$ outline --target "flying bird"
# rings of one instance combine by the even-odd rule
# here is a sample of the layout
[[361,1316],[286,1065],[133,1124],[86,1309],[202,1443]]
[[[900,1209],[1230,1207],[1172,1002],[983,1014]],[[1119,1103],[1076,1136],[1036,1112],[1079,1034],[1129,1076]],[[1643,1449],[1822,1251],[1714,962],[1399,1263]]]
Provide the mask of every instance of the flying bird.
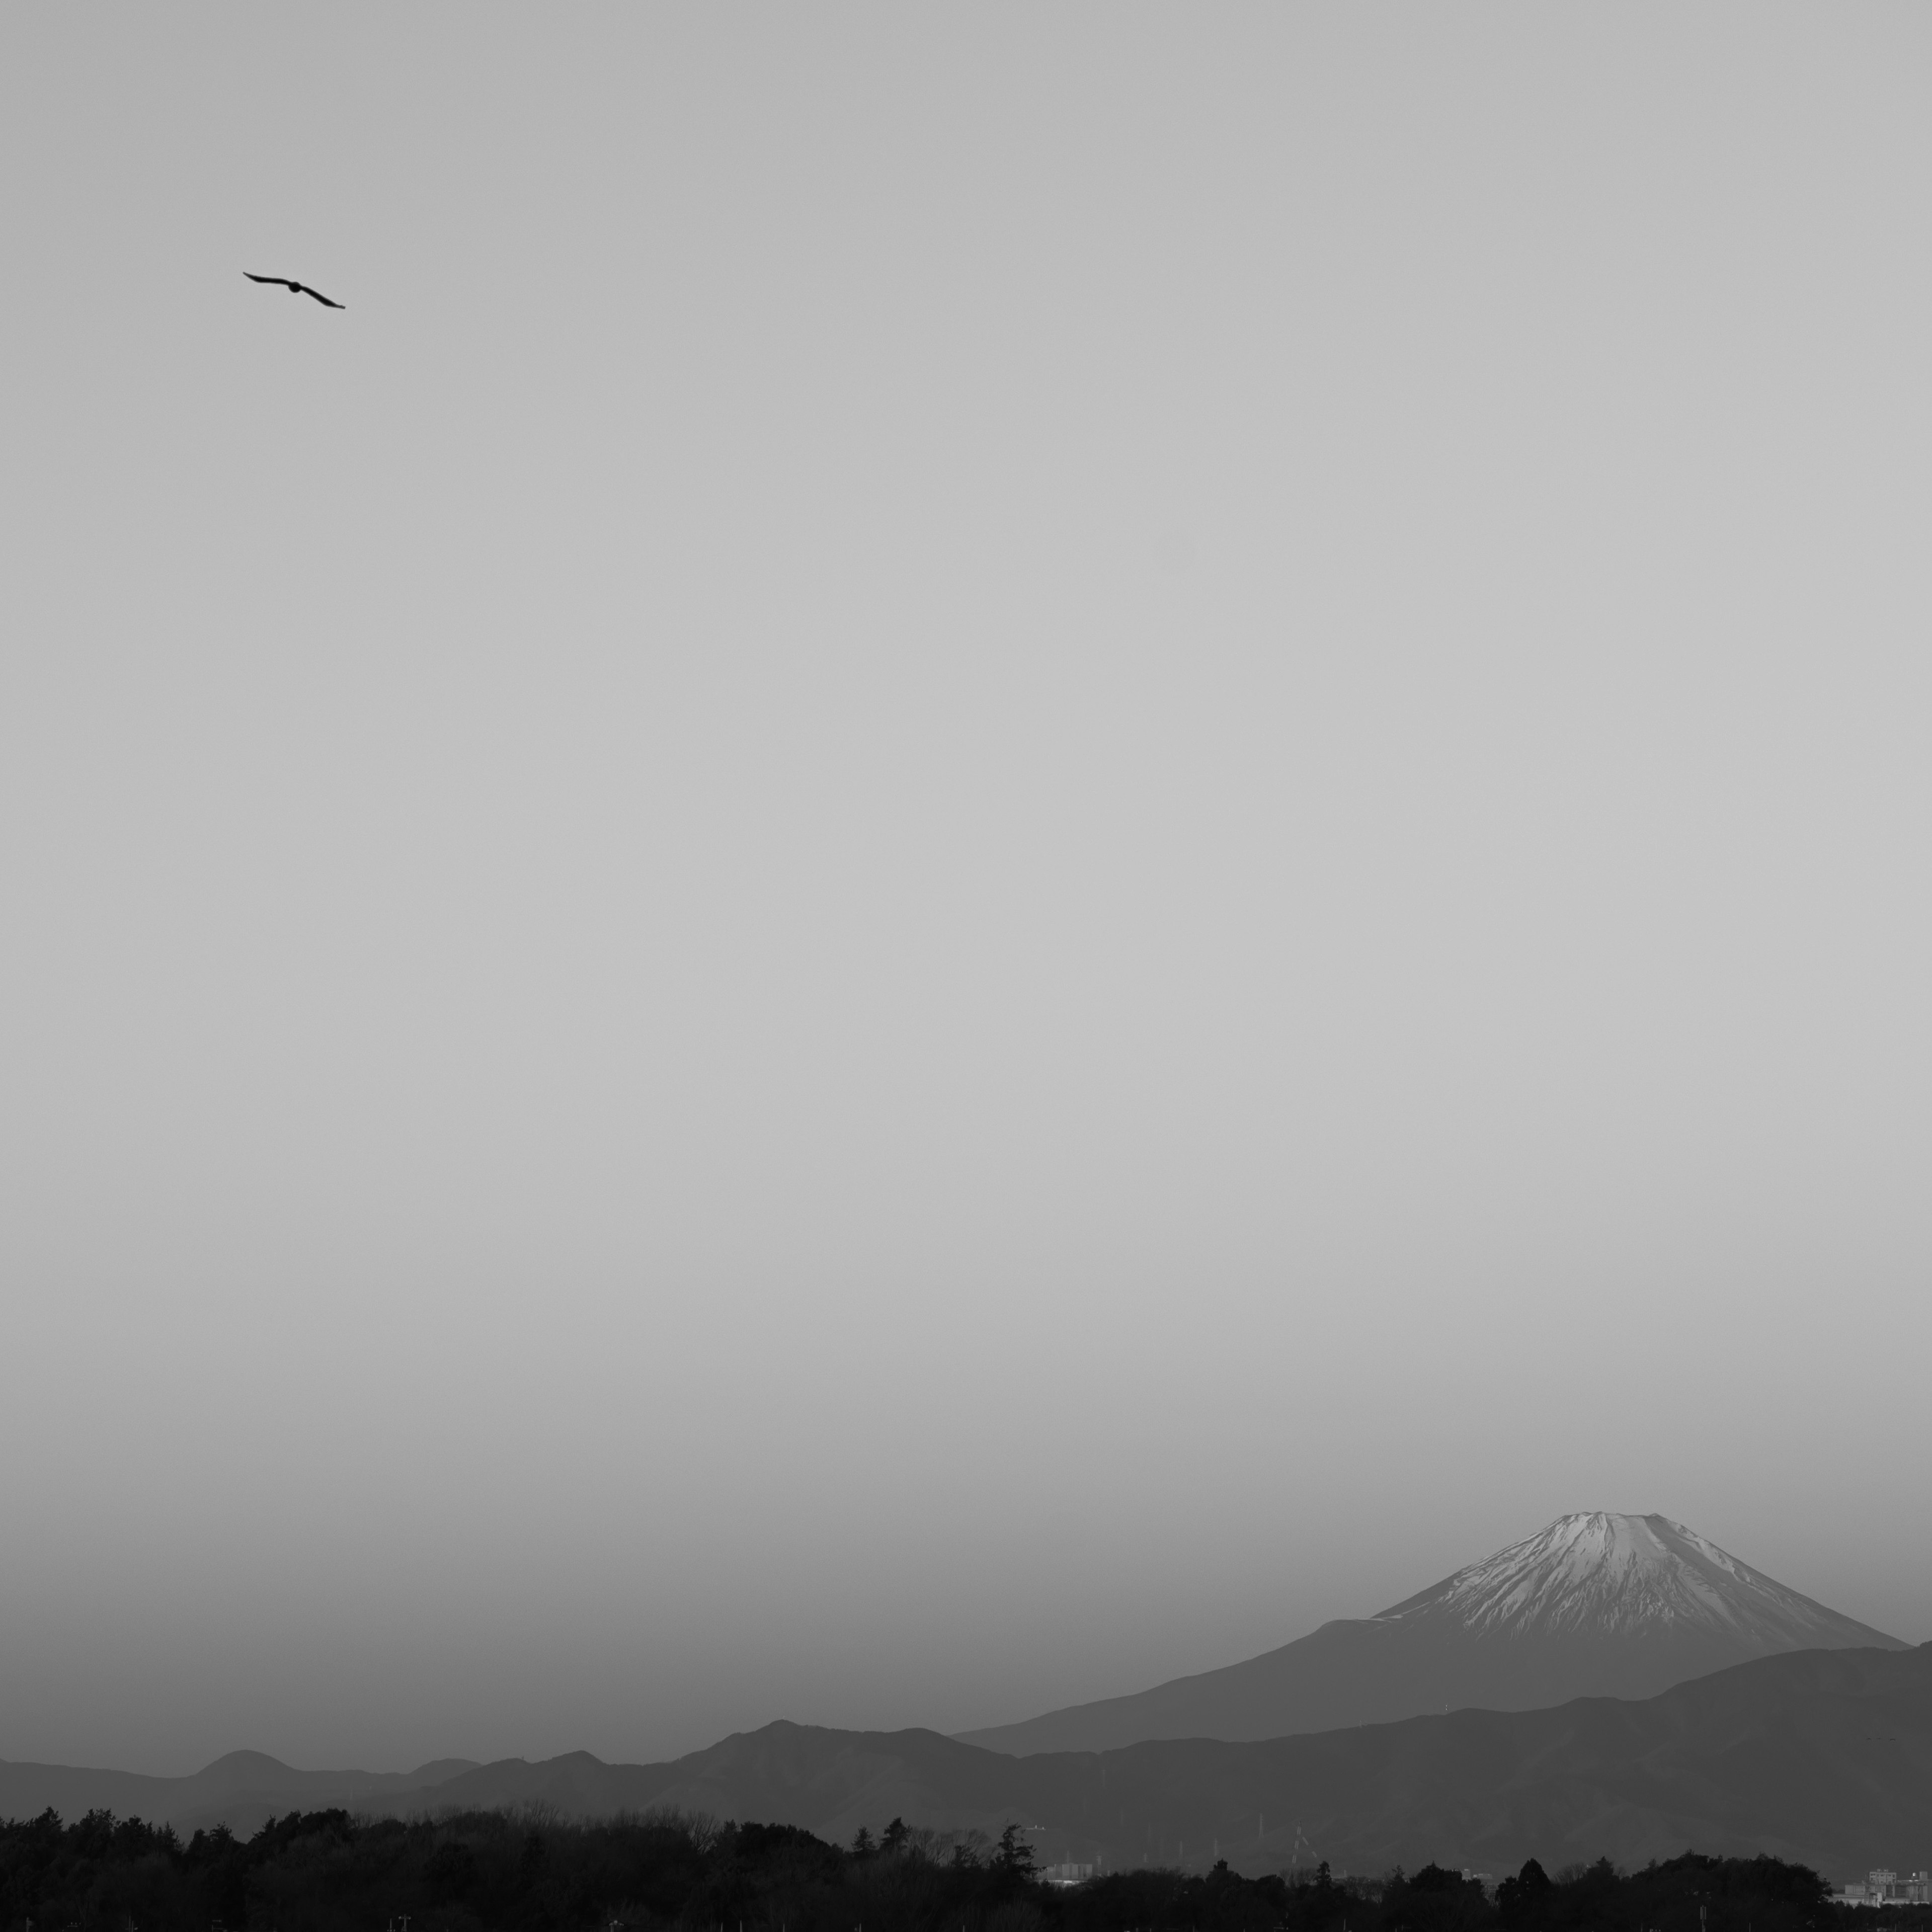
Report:
[[331,300],[314,289],[297,281],[282,278],[255,274],[244,271],[244,277],[256,283],[284,286],[292,293],[306,295],[323,305],[335,309],[344,309],[346,305]]

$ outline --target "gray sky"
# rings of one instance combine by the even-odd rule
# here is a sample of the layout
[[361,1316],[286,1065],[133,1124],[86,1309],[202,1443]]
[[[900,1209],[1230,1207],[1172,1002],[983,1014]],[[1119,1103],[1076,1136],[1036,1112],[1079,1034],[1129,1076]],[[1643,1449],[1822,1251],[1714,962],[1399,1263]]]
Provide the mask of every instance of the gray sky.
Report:
[[[652,1757],[768,1720],[984,1724],[1217,1664],[1391,1601],[1568,1509],[1662,1510],[1832,1606],[1915,1640],[1932,1637],[1927,1470],[1932,486],[1932,16],[1904,7],[535,8],[8,7],[0,23],[5,356],[0,359],[0,1754],[177,1771],[244,1744],[310,1765],[561,1750]],[[244,268],[311,280],[344,313],[244,282]]]

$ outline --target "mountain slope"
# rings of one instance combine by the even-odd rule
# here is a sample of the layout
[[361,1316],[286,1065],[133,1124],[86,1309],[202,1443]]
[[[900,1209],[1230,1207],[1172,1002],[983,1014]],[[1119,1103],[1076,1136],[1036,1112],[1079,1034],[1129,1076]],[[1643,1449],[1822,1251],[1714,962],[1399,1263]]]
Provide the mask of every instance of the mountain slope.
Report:
[[[285,1792],[267,1810],[336,1804],[398,1815],[542,1802],[563,1816],[590,1818],[674,1804],[722,1818],[792,1822],[838,1841],[902,1816],[910,1823],[996,1832],[1008,1821],[1027,1824],[1042,1858],[1202,1865],[1219,1855],[1247,1873],[1329,1860],[1336,1870],[1372,1872],[1430,1861],[1504,1872],[1534,1855],[1550,1868],[1605,1855],[1629,1864],[1684,1851],[1792,1858],[1840,1880],[1881,1864],[1924,1864],[1932,1810],[1932,1644],[1915,1649],[1808,1650],[1764,1658],[1695,1679],[1646,1701],[1585,1698],[1555,1708],[1510,1713],[1480,1710],[1257,1742],[1160,1740],[1106,1753],[1005,1756],[926,1731],[851,1733],[777,1723],[667,1764],[609,1766],[582,1752],[538,1763],[511,1760],[442,1775],[304,1773],[243,1754],[191,1780],[154,1780],[45,1766],[0,1766],[0,1814],[32,1815],[50,1804],[70,1817],[100,1804],[188,1826],[223,1820],[245,1833],[260,1823],[268,1787]],[[194,1787],[195,1813],[154,1801],[158,1786]],[[208,1807],[211,1789],[226,1778],[234,1795]]]
[[1025,1722],[962,1733],[962,1741],[1011,1753],[1108,1750],[1145,1739],[1188,1736],[1255,1740],[1475,1706],[1521,1711],[1586,1696],[1648,1697],[1684,1680],[1754,1658],[1803,1648],[1906,1646],[1781,1585],[1668,1518],[1598,1513],[1570,1516],[1370,1618],[1332,1621],[1304,1638],[1241,1663],[1168,1682],[1143,1693],[1066,1708]]
[[387,1794],[437,1784],[471,1767],[468,1760],[441,1760],[406,1773],[296,1770],[262,1753],[232,1752],[188,1777],[165,1778],[104,1769],[0,1760],[0,1817],[28,1817],[50,1808],[70,1820],[98,1808],[187,1832],[220,1822],[250,1833],[267,1817],[294,1809],[367,1808]]
[[406,1810],[546,1797],[572,1816],[671,1804],[724,1817],[796,1823],[838,1841],[866,1825],[876,1835],[889,1820],[994,1832],[1010,1820],[1028,1824],[1042,1858],[1204,1865],[1218,1855],[1249,1874],[1328,1858],[1337,1870],[1374,1872],[1430,1860],[1503,1872],[1534,1855],[1550,1868],[1604,1855],[1632,1865],[1691,1849],[1733,1856],[1771,1852],[1844,1879],[1879,1864],[1924,1864],[1932,1803],[1932,1643],[1912,1649],[1810,1650],[1765,1658],[1696,1679],[1646,1701],[1580,1699],[1557,1708],[1510,1713],[1479,1710],[1250,1744],[1197,1739],[1145,1742],[1118,1751],[1007,1757],[926,1731],[858,1734],[778,1723],[664,1766],[607,1767],[580,1757],[551,1765],[486,1766],[430,1792],[389,1797],[382,1808]]

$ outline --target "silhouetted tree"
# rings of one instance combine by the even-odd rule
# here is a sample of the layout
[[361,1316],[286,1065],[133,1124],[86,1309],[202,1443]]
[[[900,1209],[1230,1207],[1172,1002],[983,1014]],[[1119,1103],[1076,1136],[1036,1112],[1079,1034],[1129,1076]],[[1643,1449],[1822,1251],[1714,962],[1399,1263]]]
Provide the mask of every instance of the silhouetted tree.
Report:
[[411,1932],[586,1932],[614,1924],[638,1932],[735,1932],[784,1927],[799,1932],[1932,1932],[1932,1911],[1918,1907],[1858,1912],[1834,1905],[1816,1873],[1772,1858],[1725,1859],[1690,1853],[1625,1875],[1603,1859],[1550,1876],[1532,1858],[1490,1899],[1479,1884],[1433,1863],[1378,1881],[1336,1880],[1324,1864],[1310,1880],[1246,1879],[1222,1859],[1206,1874],[1144,1870],[1113,1874],[1066,1891],[1040,1883],[1022,1828],[1010,1825],[988,1858],[983,1839],[892,1824],[877,1844],[863,1832],[844,1850],[794,1825],[732,1824],[668,1813],[590,1824],[541,1814],[471,1813],[434,1820],[354,1820],[340,1810],[272,1818],[246,1842],[223,1828],[199,1832],[184,1845],[172,1831],[96,1811],[68,1826],[54,1813],[0,1825],[0,1932],[368,1932],[409,1916]]
[[992,1862],[992,1870],[1003,1880],[1023,1882],[1032,1880],[1036,1867],[1034,1851],[1018,1823],[1010,1823],[1002,1830]]
[[1515,1877],[1504,1879],[1498,1888],[1497,1909],[1505,1927],[1530,1927],[1541,1922],[1553,1886],[1540,1863],[1533,1857],[1527,1859]]

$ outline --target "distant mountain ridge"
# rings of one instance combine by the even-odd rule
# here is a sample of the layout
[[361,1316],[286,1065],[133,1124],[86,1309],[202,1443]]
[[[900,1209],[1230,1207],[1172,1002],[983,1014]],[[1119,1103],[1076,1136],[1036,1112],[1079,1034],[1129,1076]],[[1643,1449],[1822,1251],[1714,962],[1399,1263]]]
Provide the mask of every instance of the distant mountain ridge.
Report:
[[1144,1692],[1064,1708],[1024,1722],[962,1732],[961,1741],[1010,1753],[1107,1750],[1151,1738],[1193,1737],[1252,1741],[1477,1706],[1506,1712],[1553,1706],[1581,1696],[1652,1696],[1674,1684],[1760,1657],[1804,1648],[1909,1646],[1780,1584],[1685,1526],[1664,1517],[1594,1512],[1569,1515],[1369,1618],[1334,1620],[1294,1642],[1233,1666],[1172,1681]]
[[[1249,1874],[1328,1860],[1336,1870],[1372,1873],[1430,1862],[1505,1872],[1534,1855],[1550,1868],[1606,1856],[1629,1865],[1684,1851],[1792,1858],[1835,1879],[1932,1862],[1932,1643],[1912,1649],[1813,1649],[1769,1657],[1692,1680],[1649,1700],[1580,1699],[1555,1708],[1509,1713],[1480,1710],[1254,1743],[1173,1739],[1112,1751],[1010,1756],[922,1730],[854,1733],[778,1722],[665,1764],[608,1765],[584,1752],[536,1763],[507,1760],[407,1786],[407,1774],[298,1772],[253,1754],[238,1754],[191,1780],[146,1780],[54,1767],[0,1766],[0,1815],[32,1815],[50,1804],[70,1817],[112,1800],[98,1780],[187,1786],[224,1777],[304,1786],[297,1803],[404,1816],[542,1803],[564,1816],[589,1819],[673,1804],[723,1819],[796,1824],[836,1842],[890,1821],[996,1832],[1009,1821],[1025,1824],[1042,1858],[1204,1866],[1218,1856]],[[229,1798],[221,1819],[245,1834],[267,1814],[260,1788]],[[62,1776],[79,1804],[70,1809],[34,1773]],[[181,1816],[146,1804],[126,1808],[188,1826]],[[358,1790],[325,1789],[330,1780],[356,1780]]]
[[434,1786],[476,1767],[470,1760],[440,1759],[404,1773],[297,1770],[262,1753],[238,1750],[185,1777],[166,1778],[107,1769],[0,1760],[0,1817],[32,1817],[50,1808],[70,1820],[95,1809],[173,1826],[184,1833],[224,1822],[238,1832],[251,1834],[266,1818],[292,1809],[377,1808],[386,1796]]
[[854,1734],[780,1724],[653,1770],[653,1804],[801,1824],[834,1839],[902,1815],[910,1823],[996,1830],[1009,1820],[1032,1825],[1043,1855],[1115,1866],[1160,1862],[1202,1869],[1218,1856],[1249,1875],[1328,1858],[1337,1870],[1372,1873],[1430,1861],[1506,1872],[1534,1855],[1550,1868],[1604,1856],[1630,1866],[1694,1849],[1724,1856],[1777,1855],[1844,1879],[1879,1864],[1924,1863],[1932,1814],[1932,1643],[1911,1649],[1807,1650],[1758,1660],[1689,1682],[1648,1700],[1583,1698],[1554,1708],[1510,1713],[1478,1710],[1247,1744],[1192,1738],[1148,1742],[1116,1750],[1006,1757],[922,1731]]

